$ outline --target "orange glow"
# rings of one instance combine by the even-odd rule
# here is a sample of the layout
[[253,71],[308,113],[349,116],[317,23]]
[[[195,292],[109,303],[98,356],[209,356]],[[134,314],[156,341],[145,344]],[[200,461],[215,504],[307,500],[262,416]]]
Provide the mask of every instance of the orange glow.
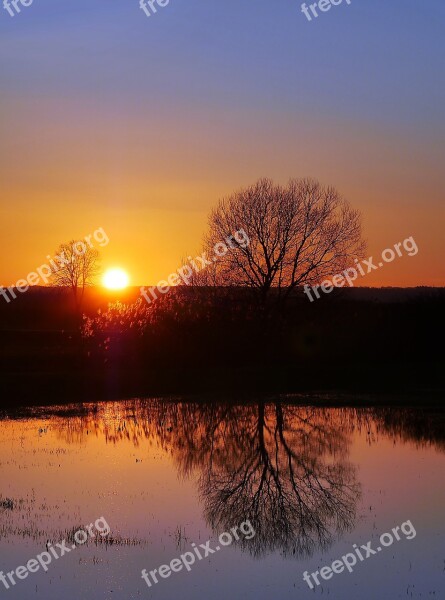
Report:
[[[172,121],[156,113],[156,123],[144,112],[130,117],[123,132],[116,114],[105,111],[91,113],[68,103],[62,112],[49,98],[46,112],[36,108],[32,122],[23,99],[15,97],[5,103],[4,112],[15,113],[15,119],[3,125],[0,171],[7,201],[0,209],[4,247],[13,247],[18,234],[17,213],[31,215],[19,220],[21,244],[0,268],[0,284],[10,285],[46,261],[46,256],[55,252],[59,244],[71,239],[79,239],[102,226],[110,239],[110,245],[99,249],[104,269],[112,268],[121,261],[132,266],[132,285],[154,285],[181,266],[181,258],[199,251],[208,213],[220,198],[264,175],[284,184],[289,177],[314,176],[322,183],[334,185],[364,216],[364,236],[369,242],[368,256],[377,256],[383,249],[413,235],[420,250],[416,257],[397,260],[363,279],[356,285],[385,286],[444,285],[445,279],[442,257],[444,247],[442,227],[444,208],[439,194],[443,187],[437,162],[440,150],[435,139],[409,141],[403,131],[388,133],[363,124],[358,127],[317,118],[316,126],[306,126],[307,116],[274,116],[273,129],[258,130],[254,117],[234,115],[232,127],[212,130],[212,136],[199,121],[203,115],[181,113]],[[248,132],[239,151],[245,161],[234,161],[232,147],[234,136],[240,130]],[[153,142],[174,134],[175,143],[164,148]],[[66,122],[66,111],[76,114],[75,125]],[[64,212],[58,210],[62,189],[64,196]],[[21,162],[13,160],[19,147]],[[87,146],[83,140],[91,138],[95,141]],[[122,161],[121,147],[128,149]],[[431,156],[423,153],[425,147],[430,148]],[[218,139],[217,149],[209,140]]]

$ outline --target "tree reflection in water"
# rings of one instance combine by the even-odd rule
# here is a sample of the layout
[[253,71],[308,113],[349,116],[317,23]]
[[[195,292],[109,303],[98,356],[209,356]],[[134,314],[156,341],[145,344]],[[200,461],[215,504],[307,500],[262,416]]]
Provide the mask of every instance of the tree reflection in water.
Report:
[[389,409],[304,407],[278,402],[266,403],[262,401],[240,405],[216,403],[180,403],[158,400],[137,401],[84,406],[83,413],[57,419],[59,435],[72,444],[84,441],[88,435],[104,436],[109,444],[127,440],[138,446],[144,440],[158,444],[171,455],[182,477],[198,476],[199,493],[203,504],[205,518],[216,534],[228,530],[249,518],[256,529],[256,536],[244,545],[256,556],[275,551],[288,555],[307,556],[319,549],[327,548],[332,541],[354,525],[360,489],[354,467],[348,462],[348,451],[355,429],[364,431],[371,445],[380,435],[418,444],[434,444],[443,449],[444,432],[443,421],[425,411],[397,408]]
[[342,420],[317,409],[259,402],[254,404],[228,407],[209,405],[172,405],[167,413],[171,429],[158,431],[167,447],[174,447],[174,455],[181,473],[186,476],[199,468],[199,488],[207,521],[216,533],[227,531],[249,517],[256,531],[256,536],[245,544],[253,554],[258,555],[278,550],[285,554],[308,555],[318,548],[325,548],[341,533],[354,525],[356,507],[359,491],[354,469],[346,460],[350,437],[342,428]]

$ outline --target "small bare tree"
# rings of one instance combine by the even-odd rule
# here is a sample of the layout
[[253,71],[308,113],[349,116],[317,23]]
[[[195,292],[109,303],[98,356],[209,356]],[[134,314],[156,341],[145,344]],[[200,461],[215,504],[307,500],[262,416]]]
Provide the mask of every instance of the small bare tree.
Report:
[[248,286],[261,290],[264,299],[272,288],[277,288],[281,296],[286,296],[299,285],[320,283],[324,279],[349,267],[354,257],[363,257],[366,246],[361,237],[361,216],[333,187],[325,187],[316,181],[308,179],[290,180],[287,186],[276,185],[270,179],[261,179],[256,183],[220,201],[209,217],[209,229],[205,239],[205,249],[210,255],[215,244],[224,240],[235,231],[244,228],[251,242],[244,247],[239,246],[214,262],[203,278],[208,280],[207,284]]
[[84,296],[85,288],[93,284],[95,278],[99,272],[99,252],[81,240],[71,240],[70,242],[60,245],[56,252],[56,259],[53,263],[52,272],[52,278],[55,285],[61,287],[70,288],[73,294],[76,310],[80,312]]

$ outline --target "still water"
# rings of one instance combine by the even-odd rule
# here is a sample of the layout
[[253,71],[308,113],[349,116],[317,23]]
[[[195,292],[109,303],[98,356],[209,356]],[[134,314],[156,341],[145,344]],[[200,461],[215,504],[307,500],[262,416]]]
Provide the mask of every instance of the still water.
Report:
[[[47,566],[6,587],[0,580],[0,597],[23,600],[134,599],[284,599],[324,597],[334,600],[354,599],[445,598],[444,505],[445,430],[442,412],[394,408],[330,408],[296,405],[290,400],[233,404],[140,399],[131,401],[24,409],[0,416],[0,571],[11,572],[64,539],[71,550]],[[190,571],[173,572],[149,588],[141,576],[142,569],[154,570],[209,540],[214,550],[221,534],[249,519],[256,535],[239,539],[193,564]],[[399,539],[347,570],[331,575],[312,590],[302,578],[306,570],[310,575],[369,542],[377,549],[380,535],[410,520],[410,539],[399,529]],[[72,533],[101,517],[111,529],[107,537],[98,535],[72,550]]]

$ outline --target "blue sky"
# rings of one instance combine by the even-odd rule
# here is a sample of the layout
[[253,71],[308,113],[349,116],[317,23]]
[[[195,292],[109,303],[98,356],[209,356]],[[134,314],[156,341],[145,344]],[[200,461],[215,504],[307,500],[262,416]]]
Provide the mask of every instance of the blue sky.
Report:
[[1,62],[4,88],[21,92],[64,95],[69,93],[111,95],[113,101],[133,104],[147,100],[165,103],[180,102],[247,109],[252,105],[271,110],[317,112],[396,124],[414,125],[420,121],[423,126],[443,124],[445,93],[443,73],[445,54],[445,5],[437,0],[354,0],[350,6],[343,3],[309,23],[300,11],[300,2],[287,0],[224,1],[171,0],[170,4],[148,19],[140,9],[138,0],[115,1],[89,0],[34,0],[32,5],[12,19],[5,10],[1,14]]

